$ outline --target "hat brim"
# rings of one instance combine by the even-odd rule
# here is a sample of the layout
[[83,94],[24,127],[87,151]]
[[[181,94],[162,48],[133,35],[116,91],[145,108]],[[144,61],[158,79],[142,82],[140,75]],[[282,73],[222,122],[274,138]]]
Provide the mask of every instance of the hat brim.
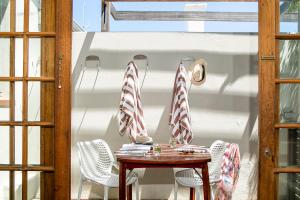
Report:
[[[188,67],[188,69],[190,76],[190,80],[192,84],[198,86],[204,83],[206,79],[206,75],[207,63],[204,59],[199,59],[195,61]],[[202,66],[203,72],[202,74],[203,76],[200,81],[195,80],[193,76],[194,70],[194,69],[196,65],[198,65]]]

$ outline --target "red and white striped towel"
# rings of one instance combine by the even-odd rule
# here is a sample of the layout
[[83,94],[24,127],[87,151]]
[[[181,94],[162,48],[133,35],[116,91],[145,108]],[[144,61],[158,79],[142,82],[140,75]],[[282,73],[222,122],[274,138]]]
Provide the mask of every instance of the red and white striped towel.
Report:
[[143,135],[147,135],[147,133],[143,117],[143,113],[141,101],[140,96],[140,92],[137,66],[133,62],[129,62],[125,73],[124,78],[121,95],[119,118],[119,131],[121,135],[127,134],[132,142],[136,142],[136,137],[138,134]]
[[191,120],[189,112],[188,95],[186,84],[186,72],[185,68],[181,63],[177,70],[175,80],[174,82],[173,93],[169,122],[171,129],[171,133],[172,135],[175,139],[177,143],[191,143],[193,135],[192,133],[191,124]]
[[215,196],[215,200],[230,200],[232,199],[232,195],[235,189],[238,180],[240,167],[241,167],[240,158],[239,146],[236,144],[232,143],[227,143],[226,145],[226,149],[223,157],[223,161],[221,167],[221,172],[220,181],[217,185],[217,188]]

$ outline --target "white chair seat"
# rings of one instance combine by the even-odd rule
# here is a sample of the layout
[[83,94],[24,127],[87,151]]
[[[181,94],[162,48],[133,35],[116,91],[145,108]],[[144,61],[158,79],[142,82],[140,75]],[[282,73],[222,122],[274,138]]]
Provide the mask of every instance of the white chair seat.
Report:
[[[114,158],[108,145],[104,140],[98,139],[97,140],[81,142],[77,143],[81,175],[79,190],[78,195],[78,200],[80,200],[83,182],[88,181],[100,184],[104,186],[104,200],[108,200],[108,192],[109,188],[114,188],[119,187],[119,175],[114,173],[113,174],[113,170],[112,170],[115,166],[118,171],[118,167],[116,166]],[[135,184],[136,194],[136,199],[139,200],[138,177],[136,173],[127,171],[127,185]]]
[[[194,188],[196,189],[197,199],[200,199],[200,193],[199,189],[203,184],[201,176],[201,171],[195,172],[195,170],[193,169],[187,169],[182,168],[180,169],[174,169],[175,184],[174,195],[174,200],[177,200],[177,196],[178,184],[179,184],[186,187]],[[208,165],[210,184],[211,185],[215,184],[220,181],[221,167],[222,162],[224,153],[226,148],[226,146],[225,142],[218,140],[212,144],[210,148],[211,156],[211,161]],[[213,192],[211,195],[213,200]],[[212,188],[211,191],[212,193]]]
[[[87,180],[97,183],[102,184],[109,187],[115,188],[119,187],[119,176],[120,175],[111,173],[112,174],[103,174],[90,177],[86,177]],[[136,173],[132,172],[127,178],[127,183],[125,184],[130,185],[134,183],[134,182],[138,180],[138,177]],[[127,172],[127,175],[130,173],[128,172]]]
[[[177,182],[181,185],[183,185],[187,187],[195,187],[202,186],[203,184],[202,178],[196,173],[194,169],[186,169],[179,171],[175,173],[176,179]],[[214,184],[220,181],[220,177],[216,177],[212,175],[210,175],[210,184]],[[201,176],[201,171],[199,171],[198,172]]]

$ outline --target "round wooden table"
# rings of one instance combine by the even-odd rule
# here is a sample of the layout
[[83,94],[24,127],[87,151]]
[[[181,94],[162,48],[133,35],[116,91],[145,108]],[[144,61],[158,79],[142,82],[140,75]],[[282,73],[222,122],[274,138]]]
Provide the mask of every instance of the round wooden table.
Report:
[[[195,154],[184,154],[170,150],[167,150],[166,147],[158,157],[153,154],[147,154],[144,156],[136,156],[120,154],[116,154],[117,160],[120,164],[119,177],[119,200],[126,200],[126,170],[131,170],[135,168],[201,168],[202,170],[203,187],[204,197],[205,200],[210,200],[210,189],[208,167],[207,163],[212,160],[210,154],[203,154],[199,153]],[[132,188],[131,184],[128,188],[130,192],[127,193],[127,199],[131,200],[132,196]],[[192,187],[190,192],[191,196],[191,199],[194,199],[194,190]]]

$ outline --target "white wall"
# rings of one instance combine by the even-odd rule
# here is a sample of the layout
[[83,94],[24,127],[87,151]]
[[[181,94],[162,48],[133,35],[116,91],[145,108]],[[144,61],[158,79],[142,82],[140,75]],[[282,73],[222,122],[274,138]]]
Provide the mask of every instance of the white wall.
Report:
[[[146,124],[149,134],[153,137],[155,142],[162,143],[167,143],[169,137],[168,118],[175,72],[181,58],[188,56],[207,59],[208,65],[206,83],[200,87],[192,86],[189,96],[194,137],[192,144],[209,145],[218,138],[228,142],[234,142],[240,145],[242,164],[240,177],[234,199],[243,200],[256,198],[257,172],[257,114],[258,110],[257,101],[258,82],[257,73],[257,61],[258,41],[256,35],[239,34],[187,33],[73,33],[73,88],[72,135],[72,197],[76,198],[80,174],[79,170],[75,144],[78,141],[102,138],[106,140],[113,151],[119,148],[122,143],[129,143],[128,138],[119,136],[116,116],[120,98],[120,92],[125,66],[135,54],[145,54],[149,57],[150,69],[147,75],[141,92]],[[173,174],[171,169],[158,170],[148,169],[141,173],[141,195],[143,199],[173,199],[172,189],[173,179]],[[84,58],[89,55],[96,55],[100,57],[101,63],[101,70],[93,91],[92,90],[95,81],[96,68],[89,66],[83,75],[82,65],[85,66]],[[101,197],[103,189],[94,185],[90,185],[84,189],[83,198]],[[140,79],[144,74],[144,65],[140,62]],[[112,198],[117,198],[117,189],[110,192]]]

